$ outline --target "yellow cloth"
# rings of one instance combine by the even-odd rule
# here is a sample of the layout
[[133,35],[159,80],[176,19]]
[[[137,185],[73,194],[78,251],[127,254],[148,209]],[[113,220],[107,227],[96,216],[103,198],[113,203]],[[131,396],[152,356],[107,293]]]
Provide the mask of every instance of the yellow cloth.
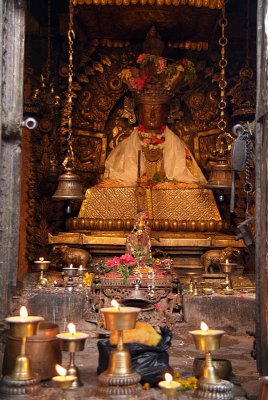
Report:
[[[137,322],[135,328],[130,330],[124,330],[123,333],[123,342],[126,343],[136,342],[147,345],[151,346],[155,346],[159,343],[161,339],[161,335],[156,332],[154,328],[150,325],[146,323],[142,322]],[[118,333],[117,331],[113,331],[110,337],[110,344],[112,345],[116,345],[117,343],[118,337]]]

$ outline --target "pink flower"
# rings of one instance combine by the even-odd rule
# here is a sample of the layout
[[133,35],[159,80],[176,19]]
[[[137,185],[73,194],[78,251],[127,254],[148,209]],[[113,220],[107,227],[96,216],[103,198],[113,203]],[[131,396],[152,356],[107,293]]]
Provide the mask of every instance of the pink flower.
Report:
[[136,262],[135,258],[128,254],[125,254],[120,257],[120,263],[123,264],[128,265],[135,264]]
[[148,235],[152,234],[151,233],[151,229],[148,225],[146,228],[146,230]]
[[150,144],[151,143],[151,139],[149,138],[144,138],[143,141],[143,143],[148,144]]
[[129,81],[132,87],[137,90],[141,90],[144,86],[145,84],[149,79],[149,77],[145,74],[137,78],[133,77],[130,78]]
[[139,55],[137,59],[137,63],[139,63],[139,64],[143,62],[143,60],[149,55],[145,53],[143,53]]
[[139,213],[137,217],[138,217],[137,220],[141,220],[146,222],[147,221],[149,220],[149,216],[148,212],[144,211],[143,211]]
[[154,135],[151,139],[152,144],[160,144],[164,143],[165,140],[161,138],[159,138],[155,136]]
[[106,264],[107,267],[114,267],[114,266],[119,264],[120,262],[120,258],[118,257],[114,257],[113,259],[109,260]]

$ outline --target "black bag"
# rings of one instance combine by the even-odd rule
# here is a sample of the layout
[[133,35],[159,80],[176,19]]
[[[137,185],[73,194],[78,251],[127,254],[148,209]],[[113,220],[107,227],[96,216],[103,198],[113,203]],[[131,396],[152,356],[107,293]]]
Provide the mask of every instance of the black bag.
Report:
[[[170,330],[166,328],[160,328],[162,338],[157,346],[150,346],[142,344],[136,342],[123,345],[129,350],[131,357],[131,362],[133,370],[140,374],[142,383],[148,382],[151,386],[158,383],[163,377],[164,373],[172,370],[169,364],[169,355],[167,350],[171,345],[172,334]],[[110,345],[109,340],[99,340],[97,344],[99,352],[99,363],[97,371],[97,375],[103,372],[108,368],[109,357],[111,350],[115,347]]]

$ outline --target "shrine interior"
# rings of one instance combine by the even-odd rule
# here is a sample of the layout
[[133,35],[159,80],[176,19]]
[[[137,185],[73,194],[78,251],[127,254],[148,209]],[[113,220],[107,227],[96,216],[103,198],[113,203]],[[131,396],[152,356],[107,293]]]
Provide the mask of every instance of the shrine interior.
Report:
[[[134,399],[258,399],[267,399],[268,386],[267,335],[267,322],[259,319],[258,307],[264,307],[256,281],[256,239],[255,128],[257,64],[257,0],[69,0],[28,0],[26,10],[23,92],[24,125],[21,138],[21,155],[18,265],[13,267],[13,282],[7,284],[10,309],[3,312],[1,352],[3,364],[0,398],[28,396],[42,398],[93,399],[125,398]],[[29,314],[45,320],[31,320],[27,332],[16,318],[22,306],[26,306]],[[156,110],[155,120],[163,118],[164,123],[146,131],[146,107]],[[181,147],[185,176],[181,179],[167,172],[168,166],[175,169]],[[66,386],[56,377],[55,364],[62,364],[71,378]],[[128,179],[127,184],[111,175],[116,169],[121,173],[123,166]],[[143,143],[136,149],[125,146],[136,135]],[[175,89],[160,77],[170,71],[172,84],[180,77]],[[67,333],[69,322],[76,325],[77,333]],[[174,390],[168,388],[166,372],[170,373]],[[27,336],[26,351],[32,357],[32,368],[23,347]],[[208,332],[200,330],[201,320],[209,326]],[[110,308],[112,299],[119,303],[119,308]],[[168,137],[175,141],[168,150]],[[130,171],[134,177],[134,183],[130,183]],[[123,347],[123,339],[130,353]]]

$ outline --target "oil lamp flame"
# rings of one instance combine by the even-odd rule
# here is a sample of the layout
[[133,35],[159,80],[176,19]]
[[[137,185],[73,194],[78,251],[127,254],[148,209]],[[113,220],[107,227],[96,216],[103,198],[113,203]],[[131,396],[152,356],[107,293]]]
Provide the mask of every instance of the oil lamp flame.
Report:
[[75,324],[71,323],[69,323],[67,327],[68,327],[68,329],[71,334],[75,334],[76,333],[76,329]]
[[55,368],[58,374],[58,375],[62,376],[66,376],[67,372],[67,370],[60,365],[58,364],[56,364]]
[[23,318],[28,317],[28,312],[26,307],[24,306],[23,305],[20,309],[20,316]]
[[165,373],[165,380],[170,383],[173,379],[172,375],[169,373]]
[[111,302],[111,305],[114,307],[118,310],[120,310],[120,305],[114,298]]
[[202,331],[207,332],[209,329],[208,325],[204,322],[202,321],[201,320],[200,328]]

